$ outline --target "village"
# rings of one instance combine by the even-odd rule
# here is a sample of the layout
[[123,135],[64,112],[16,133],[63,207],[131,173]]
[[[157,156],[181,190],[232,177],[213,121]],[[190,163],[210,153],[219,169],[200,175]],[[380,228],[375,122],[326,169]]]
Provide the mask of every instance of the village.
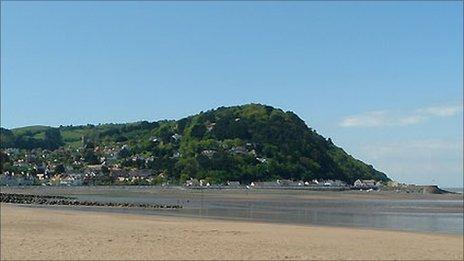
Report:
[[[2,171],[0,175],[0,186],[73,186],[96,185],[127,185],[180,186],[191,189],[239,188],[250,189],[296,189],[319,190],[378,190],[384,187],[399,187],[407,185],[396,182],[383,183],[372,180],[356,180],[352,185],[340,180],[325,180],[321,179],[303,180],[278,179],[270,181],[252,181],[245,184],[232,180],[221,183],[214,183],[210,180],[191,178],[174,182],[162,171],[155,171],[156,157],[152,155],[145,155],[133,152],[128,144],[116,143],[97,146],[82,137],[81,146],[75,148],[71,147],[62,147],[52,151],[44,149],[36,149],[28,150],[13,148],[6,148],[1,151]],[[257,156],[251,144],[245,146],[237,146],[230,148],[229,153],[236,154],[249,154],[256,158],[260,163],[265,163],[267,159]],[[176,149],[169,158],[175,160],[182,155]],[[215,150],[204,150],[200,153],[209,157],[214,154]],[[173,143],[183,137],[174,133],[171,138]],[[150,142],[159,142],[158,138],[151,137]]]
[[140,185],[181,186],[192,189],[205,188],[220,188],[289,189],[341,190],[354,189],[380,189],[384,184],[371,180],[357,180],[352,184],[337,180],[321,180],[301,181],[286,180],[264,181],[254,181],[248,184],[242,184],[238,181],[229,181],[223,184],[212,184],[203,178],[199,180],[192,178],[180,184],[171,184],[163,173],[156,174],[152,169],[144,168],[138,169],[120,167],[127,164],[127,159],[137,165],[149,165],[153,157],[146,158],[140,155],[134,156],[124,160],[120,160],[129,148],[125,144],[119,149],[106,147],[102,149],[95,147],[94,152],[101,152],[100,164],[86,164],[86,159],[79,156],[79,149],[72,150],[63,148],[58,150],[52,151],[38,149],[29,151],[8,148],[4,150],[2,156],[6,166],[0,176],[0,186],[29,186],[33,185],[44,186],[72,186],[95,185]]

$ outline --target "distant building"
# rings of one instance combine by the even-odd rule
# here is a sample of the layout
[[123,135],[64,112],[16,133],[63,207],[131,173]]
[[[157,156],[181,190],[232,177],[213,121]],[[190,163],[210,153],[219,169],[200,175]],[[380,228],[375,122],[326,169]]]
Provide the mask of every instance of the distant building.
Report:
[[257,188],[277,188],[282,186],[275,181],[265,182],[261,182],[255,181],[250,184],[250,187]]
[[229,151],[230,153],[237,154],[241,154],[245,155],[248,154],[248,149],[247,151],[246,147],[242,146],[235,146],[237,147],[232,147]]
[[172,135],[172,137],[175,141],[179,141],[182,137],[182,135],[175,133],[177,134]]
[[152,171],[149,169],[140,169],[142,170],[137,170],[129,171],[129,177],[131,181],[144,180],[149,181],[149,183],[152,179]]
[[28,176],[14,175],[14,173],[11,174],[7,172],[8,173],[1,174],[0,177],[0,185],[10,186],[14,186],[33,185],[34,183],[34,179],[32,176]]
[[118,181],[120,182],[129,181],[129,176],[128,171],[120,169],[113,169],[110,171],[110,175]]
[[65,174],[67,175],[62,175],[60,178],[59,184],[61,185],[70,186],[81,186],[83,183],[83,178],[81,174]]
[[366,189],[373,188],[377,188],[377,186],[375,180],[361,180],[359,179],[354,182],[354,187],[357,188]]
[[186,181],[185,186],[190,187],[200,186],[200,182],[196,179],[192,179],[191,177],[191,179]]
[[341,187],[345,187],[349,185],[345,182],[340,180],[334,180],[332,184],[332,186]]
[[204,150],[200,153],[203,155],[209,158],[212,158],[213,156],[216,152],[215,150]]
[[214,127],[216,124],[217,123],[210,123],[206,125],[206,129],[208,132],[212,131]]
[[228,181],[227,184],[228,187],[240,187],[240,182],[238,181]]
[[172,159],[173,158],[179,158],[181,156],[180,152],[176,151],[173,153]]
[[335,187],[343,187],[347,186],[347,183],[343,181],[339,180],[327,180],[323,181],[323,183],[324,186]]
[[332,180],[327,180],[323,182],[323,186],[333,186],[334,181]]
[[210,185],[210,183],[203,179],[201,179],[200,182],[200,186],[204,186],[209,187]]
[[387,184],[388,187],[392,187],[394,188],[399,187],[402,185],[397,181],[389,181]]

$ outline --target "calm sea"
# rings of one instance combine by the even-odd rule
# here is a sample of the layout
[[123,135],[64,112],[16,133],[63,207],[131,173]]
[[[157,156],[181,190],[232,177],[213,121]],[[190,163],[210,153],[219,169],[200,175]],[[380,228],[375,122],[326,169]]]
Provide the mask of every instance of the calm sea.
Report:
[[[185,207],[178,210],[157,210],[133,208],[126,208],[78,207],[83,210],[134,213],[150,215],[166,215],[254,221],[311,225],[319,225],[382,229],[459,234],[463,234],[463,198],[459,195],[390,195],[377,192],[328,192],[263,190],[195,190],[125,187],[87,187],[65,188],[40,188],[6,189],[2,188],[2,192],[20,192],[24,193],[74,196],[81,200],[88,200],[104,202],[122,202],[145,203],[180,204]],[[59,207],[67,210],[72,207]]]
[[450,188],[445,188],[443,189],[451,192],[453,192],[463,194],[464,192],[464,188],[462,187],[448,187]]

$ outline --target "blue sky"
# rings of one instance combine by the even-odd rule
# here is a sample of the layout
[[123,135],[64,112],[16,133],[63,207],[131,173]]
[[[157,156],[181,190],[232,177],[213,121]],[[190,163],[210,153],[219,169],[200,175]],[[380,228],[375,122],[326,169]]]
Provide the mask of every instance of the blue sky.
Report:
[[294,111],[311,126],[353,155],[373,165],[399,181],[424,184],[435,183],[444,186],[463,186],[463,114],[463,25],[462,2],[171,2],[69,2],[2,2],[1,19],[1,126],[9,128],[31,125],[58,125],[175,119],[220,106],[258,102]]

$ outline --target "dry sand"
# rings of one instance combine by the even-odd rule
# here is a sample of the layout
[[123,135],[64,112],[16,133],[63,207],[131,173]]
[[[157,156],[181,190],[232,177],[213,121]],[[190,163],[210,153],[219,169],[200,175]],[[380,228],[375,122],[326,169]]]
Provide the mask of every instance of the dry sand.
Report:
[[43,259],[47,260],[60,259],[117,259],[121,260],[138,259],[189,259],[223,259],[266,259],[270,260],[295,259],[384,259],[400,259],[463,260],[463,236],[343,228],[325,227],[315,227],[291,225],[234,221],[224,221],[203,219],[136,215],[20,207],[2,203],[1,208],[1,260],[16,259]]

